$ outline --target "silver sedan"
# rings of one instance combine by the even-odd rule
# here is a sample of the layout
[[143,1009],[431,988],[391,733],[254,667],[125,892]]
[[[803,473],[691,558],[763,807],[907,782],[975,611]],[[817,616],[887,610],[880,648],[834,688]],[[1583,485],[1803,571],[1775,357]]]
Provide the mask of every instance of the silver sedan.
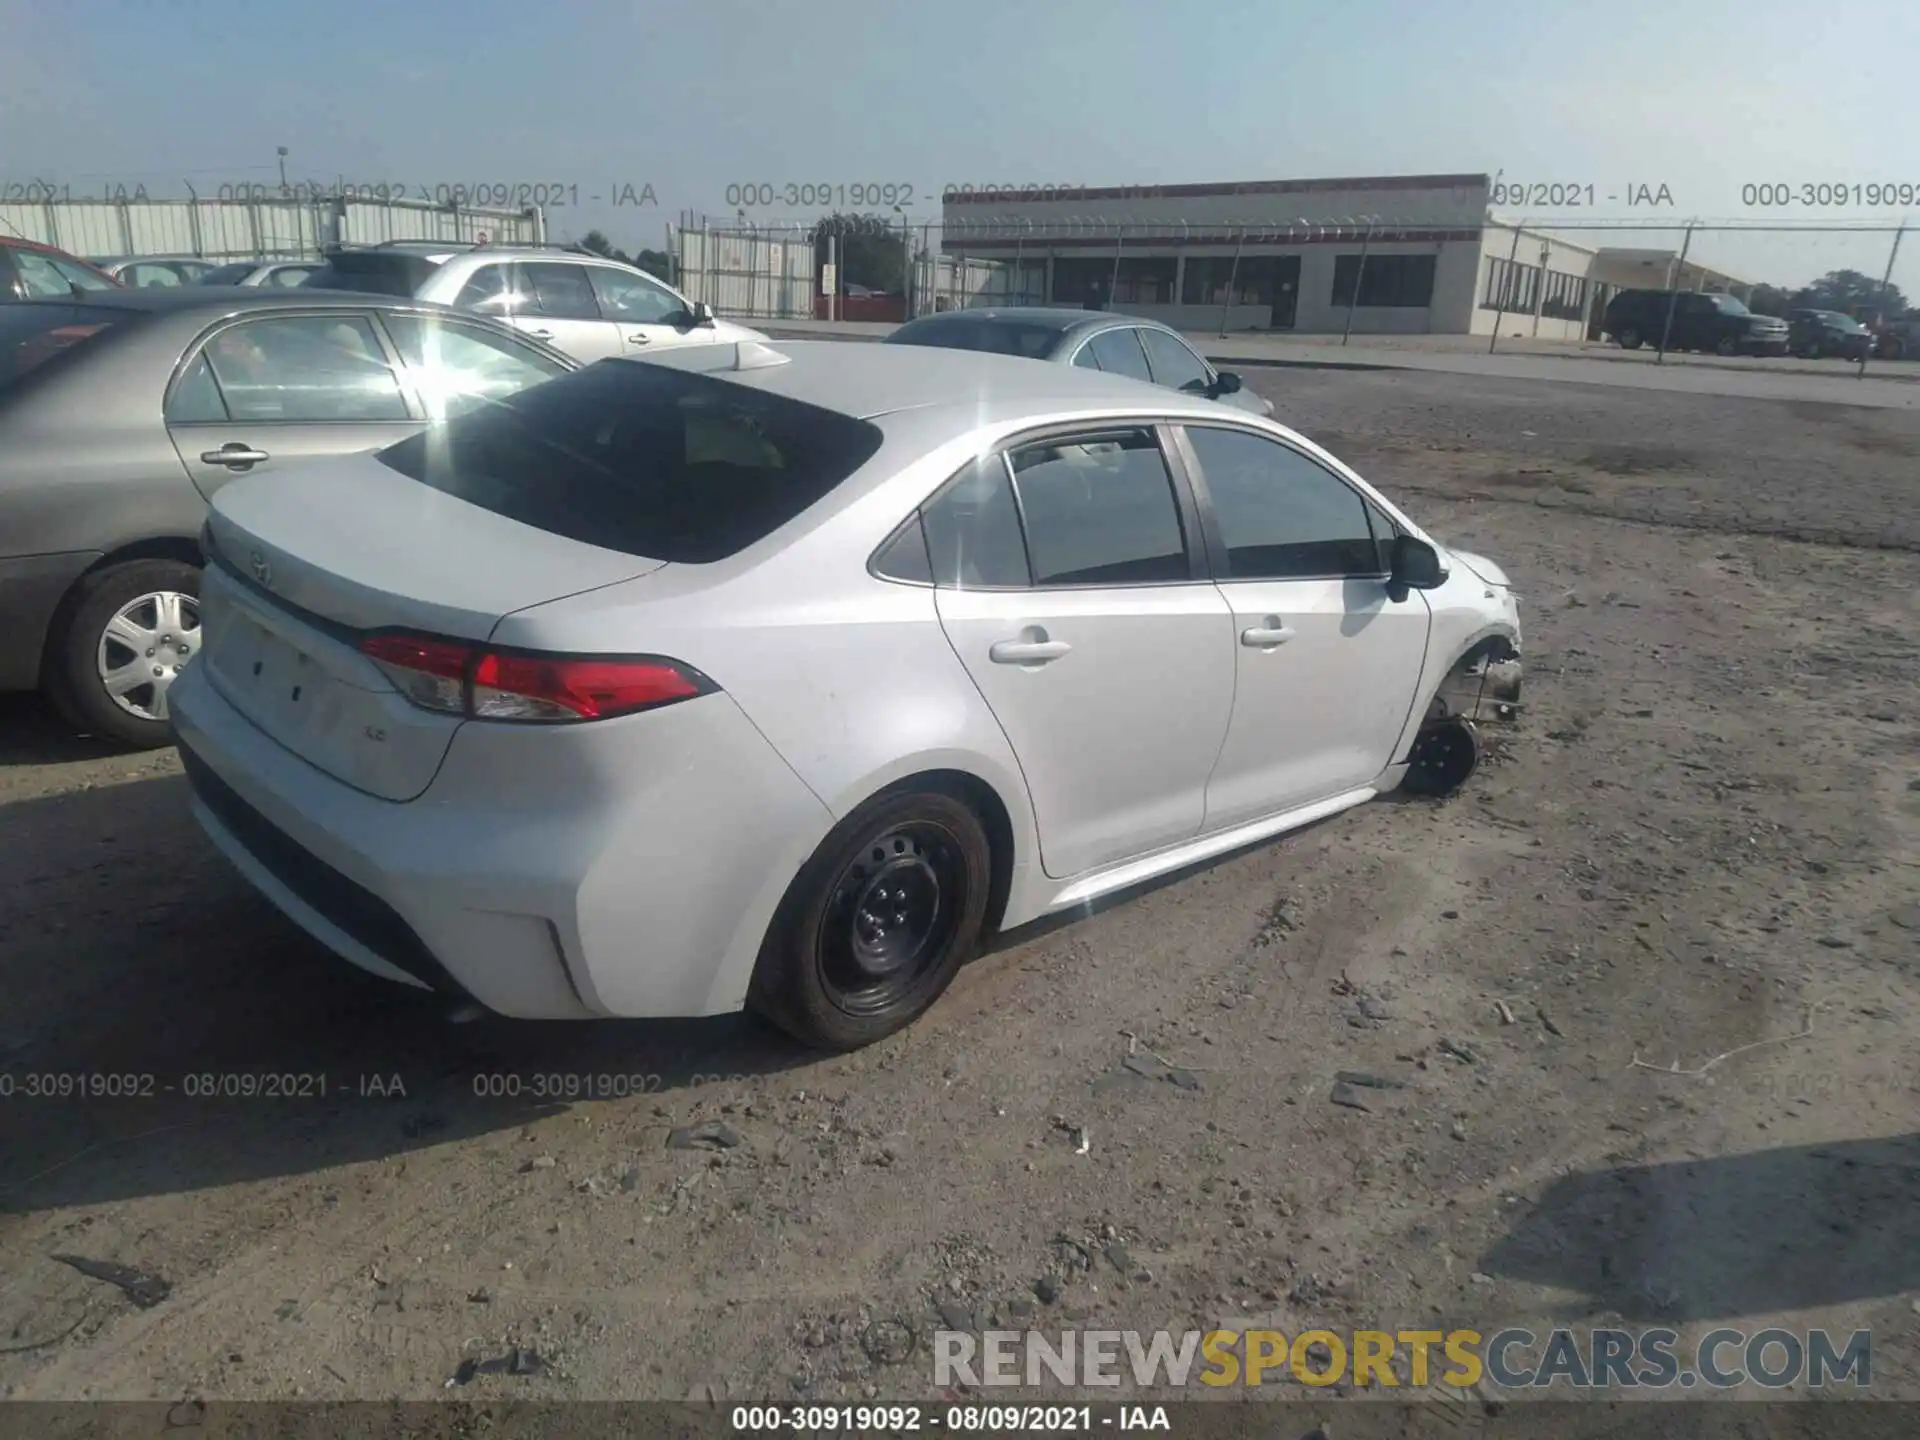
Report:
[[73,301],[44,299],[0,306],[0,613],[0,690],[44,690],[71,721],[89,733],[143,748],[169,743],[167,694],[179,669],[200,649],[198,536],[209,497],[235,476],[276,472],[293,460],[386,446],[478,398],[498,398],[575,369],[575,362],[494,322],[415,301],[314,291],[176,287],[103,290]]
[[1271,402],[1246,388],[1237,373],[1219,371],[1196,352],[1179,332],[1159,322],[1119,313],[1067,308],[1015,307],[949,311],[912,320],[892,331],[882,343],[978,351],[1018,356],[1124,376],[1211,399],[1265,418],[1274,414]]

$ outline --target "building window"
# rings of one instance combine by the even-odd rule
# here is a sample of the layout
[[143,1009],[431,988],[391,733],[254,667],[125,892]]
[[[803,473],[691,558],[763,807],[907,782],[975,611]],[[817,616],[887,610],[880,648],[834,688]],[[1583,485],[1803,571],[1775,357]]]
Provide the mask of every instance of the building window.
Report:
[[1481,302],[1481,308],[1527,313],[1531,313],[1539,294],[1540,266],[1520,264],[1493,256],[1489,260],[1488,281]]
[[1580,320],[1585,318],[1587,281],[1582,277],[1549,269],[1546,273],[1545,293],[1540,310],[1542,317],[1566,320]]
[[1235,305],[1269,307],[1275,303],[1278,287],[1280,255],[1240,256],[1237,265],[1233,256],[1189,257],[1183,274],[1181,300],[1188,305]]
[[1081,258],[1055,259],[1052,298],[1056,303],[1106,308],[1114,304],[1152,305],[1173,303],[1177,260],[1171,257],[1157,258],[1121,258],[1117,273],[1113,258]]
[[[1339,306],[1419,308],[1431,305],[1437,257],[1431,254],[1369,254],[1365,256],[1355,254],[1336,257],[1331,304]],[[1359,286],[1358,299],[1353,299],[1356,279]]]

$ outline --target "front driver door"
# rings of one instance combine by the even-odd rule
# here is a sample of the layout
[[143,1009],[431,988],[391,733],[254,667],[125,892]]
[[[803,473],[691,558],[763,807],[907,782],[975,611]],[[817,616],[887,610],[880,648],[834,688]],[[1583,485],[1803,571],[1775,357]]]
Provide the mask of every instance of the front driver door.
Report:
[[940,618],[949,641],[1008,738],[1025,778],[1037,821],[1043,870],[1064,879],[1191,839],[1203,823],[1206,781],[1224,735],[1232,703],[1234,647],[1228,608],[1185,538],[1195,528],[1190,502],[1182,502],[1152,428],[1070,433],[987,457],[954,482],[923,511]]
[[1212,832],[1366,787],[1388,766],[1417,695],[1431,615],[1421,591],[1396,604],[1386,594],[1392,523],[1353,486],[1305,453],[1254,431],[1194,424],[1182,432],[1198,489],[1209,501],[1213,570],[1232,611],[1237,671],[1232,721],[1207,787],[1205,828]]
[[687,304],[670,290],[638,273],[608,266],[587,266],[601,312],[615,332],[623,354],[642,355],[650,351],[690,344],[710,343],[715,332],[711,326],[694,326]]
[[196,342],[165,401],[169,434],[195,484],[207,498],[230,479],[305,458],[378,449],[414,434],[421,422],[411,413],[390,357],[366,313],[301,313],[246,319],[219,327]]

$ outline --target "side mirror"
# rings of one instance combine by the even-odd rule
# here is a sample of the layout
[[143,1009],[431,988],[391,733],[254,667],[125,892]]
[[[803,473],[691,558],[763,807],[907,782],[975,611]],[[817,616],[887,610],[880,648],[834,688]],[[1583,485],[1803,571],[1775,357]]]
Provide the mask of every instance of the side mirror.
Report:
[[1394,540],[1391,552],[1391,570],[1387,585],[1389,598],[1396,603],[1405,602],[1411,590],[1436,588],[1446,581],[1447,571],[1436,548],[1411,535],[1399,535]]
[[1212,388],[1213,395],[1218,396],[1232,394],[1241,391],[1243,387],[1242,379],[1238,374],[1230,372],[1217,372]]
[[703,301],[695,301],[690,304],[689,314],[693,327],[711,327],[715,322],[714,313],[709,305]]

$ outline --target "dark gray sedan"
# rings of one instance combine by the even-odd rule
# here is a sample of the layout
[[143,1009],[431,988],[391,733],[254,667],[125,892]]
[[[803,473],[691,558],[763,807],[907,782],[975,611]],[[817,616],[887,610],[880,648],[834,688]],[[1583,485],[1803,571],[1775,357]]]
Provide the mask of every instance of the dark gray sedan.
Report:
[[0,307],[0,615],[0,690],[44,690],[71,722],[88,732],[139,748],[168,744],[168,688],[199,646],[200,533],[209,496],[232,477],[315,456],[384,448],[439,419],[579,368],[575,361],[489,319],[417,301],[314,290],[195,288],[101,291],[83,299],[31,301]]
[[1192,349],[1180,333],[1159,322],[1117,313],[1063,308],[1019,307],[949,311],[908,321],[889,334],[883,343],[988,351],[1120,374],[1188,393],[1199,394],[1267,418],[1274,408],[1265,398],[1244,389],[1239,375],[1218,371]]

